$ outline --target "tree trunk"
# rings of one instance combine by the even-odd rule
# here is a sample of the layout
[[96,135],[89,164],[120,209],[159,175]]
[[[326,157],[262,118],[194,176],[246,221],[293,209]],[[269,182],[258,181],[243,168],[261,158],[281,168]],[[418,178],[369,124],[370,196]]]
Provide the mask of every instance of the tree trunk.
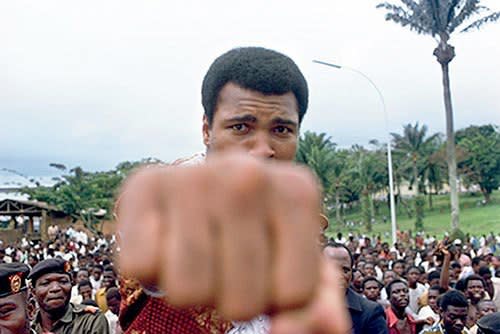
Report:
[[339,225],[340,226],[341,221],[340,202],[340,198],[339,191],[340,190],[336,189],[335,194],[335,204],[336,210],[335,208],[336,214],[336,218],[337,222]]
[[443,88],[446,118],[446,133],[447,139],[446,152],[448,168],[450,192],[451,216],[451,227],[453,231],[459,227],[459,205],[457,183],[457,168],[455,148],[454,128],[453,121],[453,114],[451,98],[448,63],[441,63],[443,79]]

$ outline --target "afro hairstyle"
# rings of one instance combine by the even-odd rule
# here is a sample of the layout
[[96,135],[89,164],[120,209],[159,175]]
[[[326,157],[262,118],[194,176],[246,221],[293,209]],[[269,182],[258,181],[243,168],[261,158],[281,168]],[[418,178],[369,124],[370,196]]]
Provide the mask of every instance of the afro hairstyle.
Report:
[[209,126],[212,123],[220,91],[227,83],[234,83],[243,88],[255,91],[267,95],[282,95],[292,91],[298,103],[299,124],[302,120],[308,106],[308,88],[306,80],[297,65],[288,56],[272,50],[260,47],[242,47],[230,50],[217,58],[211,65],[204,78],[202,86],[202,102]]

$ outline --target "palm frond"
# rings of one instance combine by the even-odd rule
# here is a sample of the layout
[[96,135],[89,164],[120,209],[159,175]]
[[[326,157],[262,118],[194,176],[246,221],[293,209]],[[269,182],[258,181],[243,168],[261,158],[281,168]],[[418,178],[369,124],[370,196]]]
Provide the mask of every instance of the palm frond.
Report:
[[473,29],[479,29],[485,24],[495,22],[500,19],[500,12],[495,12],[476,21],[469,25],[460,32],[467,32]]
[[478,14],[482,10],[487,10],[487,8],[483,6],[479,6],[480,0],[465,0],[459,11],[451,21],[448,29],[450,33],[451,33],[464,22],[469,19],[473,16]]

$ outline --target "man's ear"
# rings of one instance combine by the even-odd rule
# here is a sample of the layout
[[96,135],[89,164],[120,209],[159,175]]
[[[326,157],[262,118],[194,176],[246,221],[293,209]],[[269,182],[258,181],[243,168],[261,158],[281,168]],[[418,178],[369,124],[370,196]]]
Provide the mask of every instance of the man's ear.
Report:
[[203,141],[206,147],[209,148],[210,144],[211,128],[209,121],[206,115],[204,115],[203,118],[202,132],[203,136]]

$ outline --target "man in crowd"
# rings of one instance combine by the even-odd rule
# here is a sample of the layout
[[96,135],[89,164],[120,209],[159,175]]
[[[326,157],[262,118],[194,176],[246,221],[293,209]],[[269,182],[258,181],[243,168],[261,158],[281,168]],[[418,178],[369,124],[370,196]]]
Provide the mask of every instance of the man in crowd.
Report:
[[[189,167],[177,166],[144,168],[131,176],[124,185],[116,210],[121,239],[120,268],[123,274],[135,277],[145,286],[157,285],[168,294],[168,304],[158,298],[145,297],[140,293],[128,295],[137,302],[126,299],[128,308],[140,310],[135,314],[124,311],[133,320],[126,331],[150,331],[153,325],[147,323],[148,314],[158,314],[156,326],[166,332],[185,333],[228,332],[235,325],[222,318],[245,320],[274,309],[273,325],[275,333],[320,331],[325,332],[344,332],[349,325],[340,292],[334,282],[335,271],[320,261],[320,253],[317,247],[320,228],[321,198],[316,180],[309,172],[290,163],[295,158],[300,125],[307,108],[308,96],[307,83],[295,63],[290,58],[271,50],[249,47],[231,50],[215,60],[204,78],[202,90],[202,101],[205,112],[202,127],[203,141],[207,149],[207,161]],[[195,305],[216,305],[217,313],[201,307],[177,309]]]
[[102,281],[101,288],[96,292],[95,297],[96,302],[102,312],[105,313],[108,309],[106,298],[106,293],[109,288],[116,287],[116,275],[113,266],[107,265],[103,270]]
[[118,287],[109,287],[106,292],[106,299],[108,310],[104,313],[108,321],[109,329],[110,334],[121,334],[121,328],[119,327],[118,318],[120,308],[121,296]]
[[323,251],[324,256],[334,265],[338,267],[342,273],[342,284],[345,291],[348,307],[353,326],[352,333],[358,334],[365,333],[387,333],[387,329],[385,321],[383,308],[375,301],[369,300],[356,293],[350,286],[352,275],[353,258],[349,249],[344,245],[333,242],[329,242]]
[[379,302],[380,300],[380,292],[383,286],[382,285],[376,278],[372,276],[368,276],[363,280],[362,284],[362,288],[363,294],[367,299],[372,301],[375,302]]
[[433,320],[432,324],[424,324],[423,329],[427,329],[439,321],[440,318],[439,313],[438,298],[442,292],[442,288],[436,285],[428,289],[427,300],[427,304],[421,307],[418,312],[418,319],[429,319],[430,316]]
[[92,285],[89,280],[83,280],[78,283],[77,287],[78,287],[79,298],[75,298],[72,302],[75,304],[80,304],[84,301],[93,299],[92,296],[92,292],[93,290]]
[[468,302],[464,295],[460,292],[455,290],[452,290],[447,292],[441,297],[439,306],[441,314],[441,321],[432,326],[428,329],[422,331],[421,334],[466,334],[468,333],[465,327],[467,319],[467,314]]
[[70,304],[71,280],[71,270],[68,262],[58,258],[52,258],[40,262],[33,268],[28,277],[31,281],[33,295],[34,295],[39,307],[38,313],[33,324],[33,329],[38,333],[42,333],[49,332],[55,334],[76,333],[102,333],[106,334],[109,332],[106,318],[95,308],[88,306]]
[[407,271],[406,275],[408,284],[409,292],[409,307],[413,315],[417,315],[419,308],[419,300],[422,295],[428,291],[423,284],[419,283],[419,278],[420,280],[421,273],[419,268],[415,266],[411,266]]
[[477,320],[475,325],[469,329],[469,333],[472,334],[476,334],[478,330],[478,326],[477,324],[481,318],[489,314],[491,314],[497,312],[497,308],[494,302],[490,300],[481,300],[477,305],[477,309],[478,311],[477,316]]
[[477,323],[478,329],[477,333],[480,334],[500,334],[500,314],[499,312],[495,312],[487,315],[481,318]]
[[389,334],[416,334],[416,320],[409,314],[407,314],[406,309],[409,304],[409,291],[407,283],[399,278],[389,283],[386,287],[387,295],[391,306],[386,309],[387,325],[389,329]]
[[485,298],[484,280],[479,276],[474,274],[467,277],[465,281],[465,294],[469,302],[470,306],[468,310],[468,314],[467,327],[470,328],[476,323],[478,315],[477,316],[478,311],[477,306],[478,303]]
[[4,263],[0,264],[0,333],[5,334],[30,334],[30,320],[29,311],[28,294],[26,278],[29,272],[28,266],[24,264],[13,262],[15,263]]

